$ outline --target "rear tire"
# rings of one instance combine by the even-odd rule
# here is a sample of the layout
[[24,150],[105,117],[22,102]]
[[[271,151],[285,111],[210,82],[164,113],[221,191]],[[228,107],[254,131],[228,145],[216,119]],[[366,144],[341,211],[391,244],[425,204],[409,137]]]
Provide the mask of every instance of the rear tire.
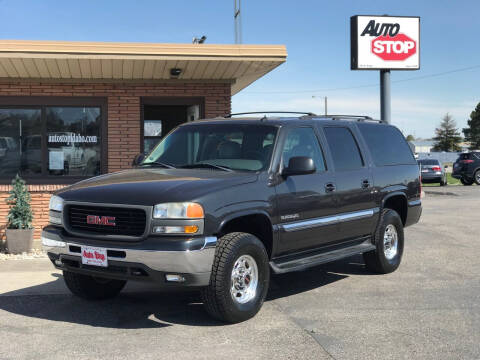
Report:
[[476,171],[474,175],[474,182],[478,185],[480,185],[480,169]]
[[236,232],[225,235],[220,238],[216,248],[214,261],[209,285],[202,290],[201,294],[205,309],[211,316],[219,320],[231,323],[238,323],[253,317],[260,309],[268,292],[270,273],[268,256],[264,246],[260,240],[252,234]]
[[381,214],[378,226],[373,239],[377,249],[363,254],[365,264],[368,270],[379,273],[384,274],[390,273],[396,270],[400,265],[403,253],[404,243],[404,239],[403,224],[401,219],[397,212],[391,209],[384,209]]
[[469,186],[473,184],[475,182],[472,180],[468,180],[462,177],[460,180],[463,185],[465,186]]
[[84,299],[91,300],[100,300],[112,298],[119,294],[127,282],[122,280],[107,279],[80,274],[67,271],[63,271],[64,281],[71,292],[75,295]]

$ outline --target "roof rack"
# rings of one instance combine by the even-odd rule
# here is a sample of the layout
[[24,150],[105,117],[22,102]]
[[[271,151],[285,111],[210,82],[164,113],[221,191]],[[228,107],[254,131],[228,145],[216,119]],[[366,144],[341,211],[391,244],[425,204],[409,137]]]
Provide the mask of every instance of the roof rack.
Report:
[[269,113],[278,114],[301,114],[309,116],[318,116],[314,113],[310,112],[304,112],[284,111],[266,111],[260,112],[262,111],[258,111],[256,112],[252,112],[232,113],[225,116],[225,118],[230,118],[233,116],[243,115],[260,114],[271,114]]
[[330,115],[325,115],[321,117],[328,118],[330,118],[334,120],[347,119],[357,119],[357,121],[373,121],[381,123],[385,123],[385,121],[383,120],[374,119],[369,116],[363,115],[337,115],[339,114],[332,115],[328,114]]

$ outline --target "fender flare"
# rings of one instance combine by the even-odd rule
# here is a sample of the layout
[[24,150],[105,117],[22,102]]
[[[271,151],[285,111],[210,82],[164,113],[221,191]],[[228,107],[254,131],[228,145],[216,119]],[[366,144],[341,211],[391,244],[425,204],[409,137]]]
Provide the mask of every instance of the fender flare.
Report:
[[383,210],[384,208],[385,202],[390,198],[401,195],[400,196],[404,197],[405,200],[407,204],[407,208],[408,206],[408,199],[405,193],[401,191],[395,191],[393,192],[388,194],[382,199],[381,208],[380,210]]
[[262,215],[268,218],[272,226],[272,232],[274,232],[274,228],[270,215],[264,210],[254,209],[250,209],[252,210],[243,210],[229,214],[223,218],[220,222],[218,227],[216,231],[218,233],[222,232],[221,231],[228,222],[237,218],[245,216],[256,215]]

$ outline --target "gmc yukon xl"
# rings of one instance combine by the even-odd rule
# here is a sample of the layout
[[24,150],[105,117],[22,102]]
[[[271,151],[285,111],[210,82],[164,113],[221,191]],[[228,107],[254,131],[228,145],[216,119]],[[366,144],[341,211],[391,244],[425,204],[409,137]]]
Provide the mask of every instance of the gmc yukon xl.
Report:
[[146,156],[136,156],[134,168],[89,179],[64,188],[52,196],[49,209],[50,224],[43,229],[42,242],[53,265],[63,271],[64,280],[72,293],[86,299],[105,299],[117,295],[128,280],[152,281],[167,287],[187,287],[200,289],[205,308],[213,317],[228,322],[239,322],[254,316],[262,306],[269,286],[270,274],[296,271],[362,253],[367,269],[384,274],[392,272],[400,265],[405,244],[403,228],[419,222],[421,211],[421,187],[418,165],[403,135],[393,126],[361,116],[319,116],[308,114],[300,117],[219,118],[189,122],[173,130]]

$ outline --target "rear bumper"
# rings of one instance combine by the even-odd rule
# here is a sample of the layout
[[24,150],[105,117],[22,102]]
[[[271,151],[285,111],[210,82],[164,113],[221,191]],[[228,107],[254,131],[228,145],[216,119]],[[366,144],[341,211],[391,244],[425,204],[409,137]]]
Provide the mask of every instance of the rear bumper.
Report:
[[423,173],[421,174],[422,182],[431,182],[438,181],[438,182],[442,180],[444,176],[444,174],[428,173]]
[[466,172],[454,172],[453,174],[452,172],[452,177],[458,179],[463,179],[461,178],[468,179],[473,179],[473,177],[468,175]]
[[[208,285],[215,253],[216,237],[186,238],[171,238],[166,241],[156,238],[147,241],[134,244],[122,243],[95,243],[88,239],[71,238],[63,234],[61,230],[57,230],[53,228],[46,228],[42,233],[42,240],[43,246],[54,266],[58,269],[102,277],[120,279],[148,280],[167,285],[198,286],[204,286]],[[97,246],[107,249],[108,268],[83,265],[81,259],[81,245]],[[185,280],[177,284],[166,281],[165,274],[181,275]]]

